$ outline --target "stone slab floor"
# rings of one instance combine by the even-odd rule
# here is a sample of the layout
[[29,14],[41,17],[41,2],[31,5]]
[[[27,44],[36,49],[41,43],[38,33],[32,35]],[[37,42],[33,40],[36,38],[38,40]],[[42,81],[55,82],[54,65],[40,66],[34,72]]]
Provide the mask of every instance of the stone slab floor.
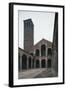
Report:
[[57,76],[55,72],[54,73],[53,69],[49,68],[50,69],[39,68],[41,69],[32,69],[21,71],[18,73],[18,78],[21,79],[26,79],[35,78],[39,78],[52,77],[56,77]]

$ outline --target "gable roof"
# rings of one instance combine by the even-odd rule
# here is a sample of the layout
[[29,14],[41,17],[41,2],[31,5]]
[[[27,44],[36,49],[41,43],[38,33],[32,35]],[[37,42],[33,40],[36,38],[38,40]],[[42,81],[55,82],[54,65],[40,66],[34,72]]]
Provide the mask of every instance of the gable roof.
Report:
[[52,44],[52,42],[43,38],[43,39],[38,42],[33,46],[35,46],[44,41],[45,41]]

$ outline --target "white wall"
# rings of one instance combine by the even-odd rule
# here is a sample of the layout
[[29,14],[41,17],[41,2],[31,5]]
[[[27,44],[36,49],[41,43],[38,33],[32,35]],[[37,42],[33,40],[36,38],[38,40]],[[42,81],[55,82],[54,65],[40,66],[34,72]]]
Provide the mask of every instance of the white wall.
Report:
[[[8,53],[9,55],[8,50],[8,39],[9,41],[8,34],[8,28],[9,24],[8,19],[8,3],[11,2],[18,2],[29,3],[33,3],[48,4],[58,4],[65,5],[66,7],[66,3],[65,2],[66,0],[2,0],[0,2],[0,90],[7,90],[12,89],[7,86],[8,84]],[[54,90],[52,89],[57,90],[65,90],[66,88],[66,84],[64,85],[58,85],[46,86],[42,86],[38,87],[40,86],[31,87],[13,88],[16,90],[16,89],[23,90],[21,89],[26,90],[26,89],[30,90],[32,89],[32,90],[36,89],[41,90],[51,90],[49,89]]]

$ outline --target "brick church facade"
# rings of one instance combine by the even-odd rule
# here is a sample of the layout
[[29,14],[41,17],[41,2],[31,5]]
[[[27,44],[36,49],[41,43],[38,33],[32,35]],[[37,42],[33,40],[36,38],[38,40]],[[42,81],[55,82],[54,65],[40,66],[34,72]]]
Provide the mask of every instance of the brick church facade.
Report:
[[18,50],[18,65],[19,71],[24,70],[32,69],[39,68],[51,68],[52,58],[52,42],[49,41],[44,39],[40,40],[37,44],[34,45],[34,25],[31,19],[26,19],[28,20],[24,20],[24,50],[19,47]]

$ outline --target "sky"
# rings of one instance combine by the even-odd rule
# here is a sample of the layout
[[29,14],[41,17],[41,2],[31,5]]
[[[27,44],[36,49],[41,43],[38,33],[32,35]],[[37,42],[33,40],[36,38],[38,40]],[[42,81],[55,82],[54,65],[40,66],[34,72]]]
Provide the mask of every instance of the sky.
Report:
[[18,26],[19,24],[18,31],[18,37],[19,47],[23,49],[24,49],[24,22],[23,21],[27,19],[30,19],[31,18],[34,25],[34,45],[38,42],[43,39],[43,38],[52,42],[53,38],[54,23],[55,13],[53,12],[47,12],[37,11],[39,12],[35,11],[25,11],[21,10],[19,11],[18,12]]

